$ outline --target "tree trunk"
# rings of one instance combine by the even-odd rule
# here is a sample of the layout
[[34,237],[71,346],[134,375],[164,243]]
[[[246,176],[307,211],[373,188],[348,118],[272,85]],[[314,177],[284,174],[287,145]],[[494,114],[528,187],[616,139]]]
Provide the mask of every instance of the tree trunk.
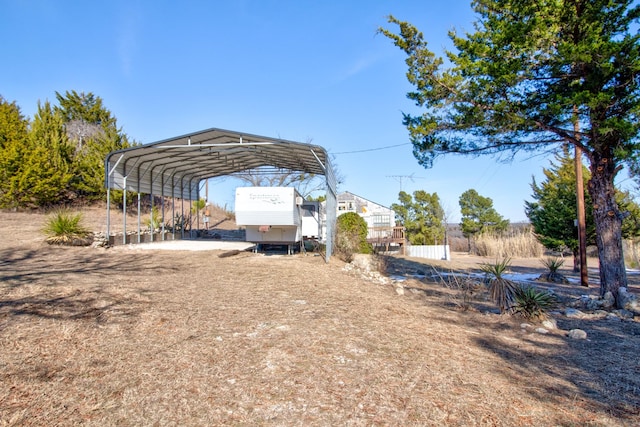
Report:
[[623,252],[621,226],[623,217],[618,208],[614,195],[614,178],[617,171],[612,156],[593,158],[591,165],[591,177],[588,187],[593,203],[593,211],[596,230],[596,240],[599,258],[600,296],[604,296],[610,290],[618,303],[618,288],[627,286],[627,280]]
[[580,254],[579,249],[575,248],[576,249],[572,249],[573,259],[573,272],[575,273],[580,272]]

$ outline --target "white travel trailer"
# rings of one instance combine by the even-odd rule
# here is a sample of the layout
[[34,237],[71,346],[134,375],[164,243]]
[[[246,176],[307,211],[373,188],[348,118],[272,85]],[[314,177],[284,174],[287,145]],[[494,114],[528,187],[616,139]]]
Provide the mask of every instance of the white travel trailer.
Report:
[[295,244],[301,243],[304,237],[318,238],[320,227],[319,222],[318,205],[304,200],[294,188],[286,187],[240,187],[236,189],[235,206],[236,224],[246,228],[246,241],[258,244],[287,244],[290,254],[293,250]]

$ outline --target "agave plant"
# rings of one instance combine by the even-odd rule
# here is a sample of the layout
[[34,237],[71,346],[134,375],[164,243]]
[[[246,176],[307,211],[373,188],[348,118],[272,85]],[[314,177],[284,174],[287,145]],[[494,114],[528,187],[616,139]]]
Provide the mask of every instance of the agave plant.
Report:
[[519,314],[528,319],[540,319],[546,316],[547,311],[553,308],[557,302],[555,295],[546,291],[540,290],[532,286],[527,286],[525,287],[517,287],[515,294],[515,299],[513,309],[514,313]]
[[90,237],[90,231],[82,225],[82,213],[73,213],[66,210],[57,210],[48,219],[44,227],[43,232],[47,235],[46,242],[50,244],[67,245],[81,246],[90,244],[92,239]]
[[499,308],[501,313],[504,313],[510,310],[514,302],[515,294],[518,287],[515,283],[502,276],[508,271],[510,264],[510,258],[506,258],[501,261],[497,261],[492,264],[488,263],[480,265],[481,270],[486,273],[489,279],[488,283],[490,296]]

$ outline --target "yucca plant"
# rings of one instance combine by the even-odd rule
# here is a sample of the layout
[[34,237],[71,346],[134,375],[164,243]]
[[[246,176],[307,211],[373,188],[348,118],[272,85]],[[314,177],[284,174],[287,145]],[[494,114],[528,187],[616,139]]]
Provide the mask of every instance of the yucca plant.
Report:
[[489,281],[488,283],[490,296],[499,308],[501,313],[504,313],[510,310],[514,301],[514,295],[518,287],[514,282],[502,276],[509,270],[511,258],[506,258],[501,261],[497,261],[493,264],[487,263],[481,265],[481,270],[487,274]]
[[82,213],[73,213],[67,210],[59,210],[51,214],[47,220],[42,231],[47,235],[46,242],[50,244],[77,246],[82,246],[91,244],[90,231],[82,225]]
[[565,277],[557,271],[563,266],[565,260],[563,258],[555,257],[548,257],[540,261],[549,270],[540,277],[546,281],[553,282],[561,283],[566,282]]
[[145,225],[149,228],[150,231],[154,231],[160,227],[161,222],[161,218],[159,210],[157,206],[153,206],[150,213],[148,218],[144,221]]
[[543,319],[548,311],[554,307],[557,302],[555,295],[546,291],[540,290],[532,286],[517,287],[514,296],[515,298],[513,308],[513,312],[522,316],[528,319]]
[[555,273],[561,268],[564,263],[564,259],[563,258],[555,257],[548,257],[545,259],[541,260],[542,264],[547,268],[548,268],[551,273]]

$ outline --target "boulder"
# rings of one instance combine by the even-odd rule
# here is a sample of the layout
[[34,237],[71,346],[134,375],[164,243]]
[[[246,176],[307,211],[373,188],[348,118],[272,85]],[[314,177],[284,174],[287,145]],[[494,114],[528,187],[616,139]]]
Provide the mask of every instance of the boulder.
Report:
[[618,306],[623,309],[631,312],[635,314],[640,314],[640,304],[636,295],[629,293],[626,287],[620,287],[618,293]]
[[617,309],[619,310],[615,310],[611,313],[613,313],[619,317],[620,319],[625,320],[633,319],[634,315],[635,314],[631,311],[624,309]]
[[587,338],[587,334],[584,330],[578,329],[573,329],[568,332],[567,336],[570,338],[575,339],[585,339]]
[[585,317],[585,314],[579,310],[572,308],[567,308],[565,311],[565,316],[569,318],[580,319]]
[[607,291],[604,296],[603,298],[603,302],[602,307],[605,309],[611,309],[615,304],[615,299],[612,292],[611,291]]
[[618,322],[619,322],[622,320],[616,313],[610,312],[612,313],[607,314],[606,319],[607,320]]
[[550,330],[557,329],[557,323],[555,319],[551,318],[546,318],[548,319],[543,320],[542,325],[545,329]]

